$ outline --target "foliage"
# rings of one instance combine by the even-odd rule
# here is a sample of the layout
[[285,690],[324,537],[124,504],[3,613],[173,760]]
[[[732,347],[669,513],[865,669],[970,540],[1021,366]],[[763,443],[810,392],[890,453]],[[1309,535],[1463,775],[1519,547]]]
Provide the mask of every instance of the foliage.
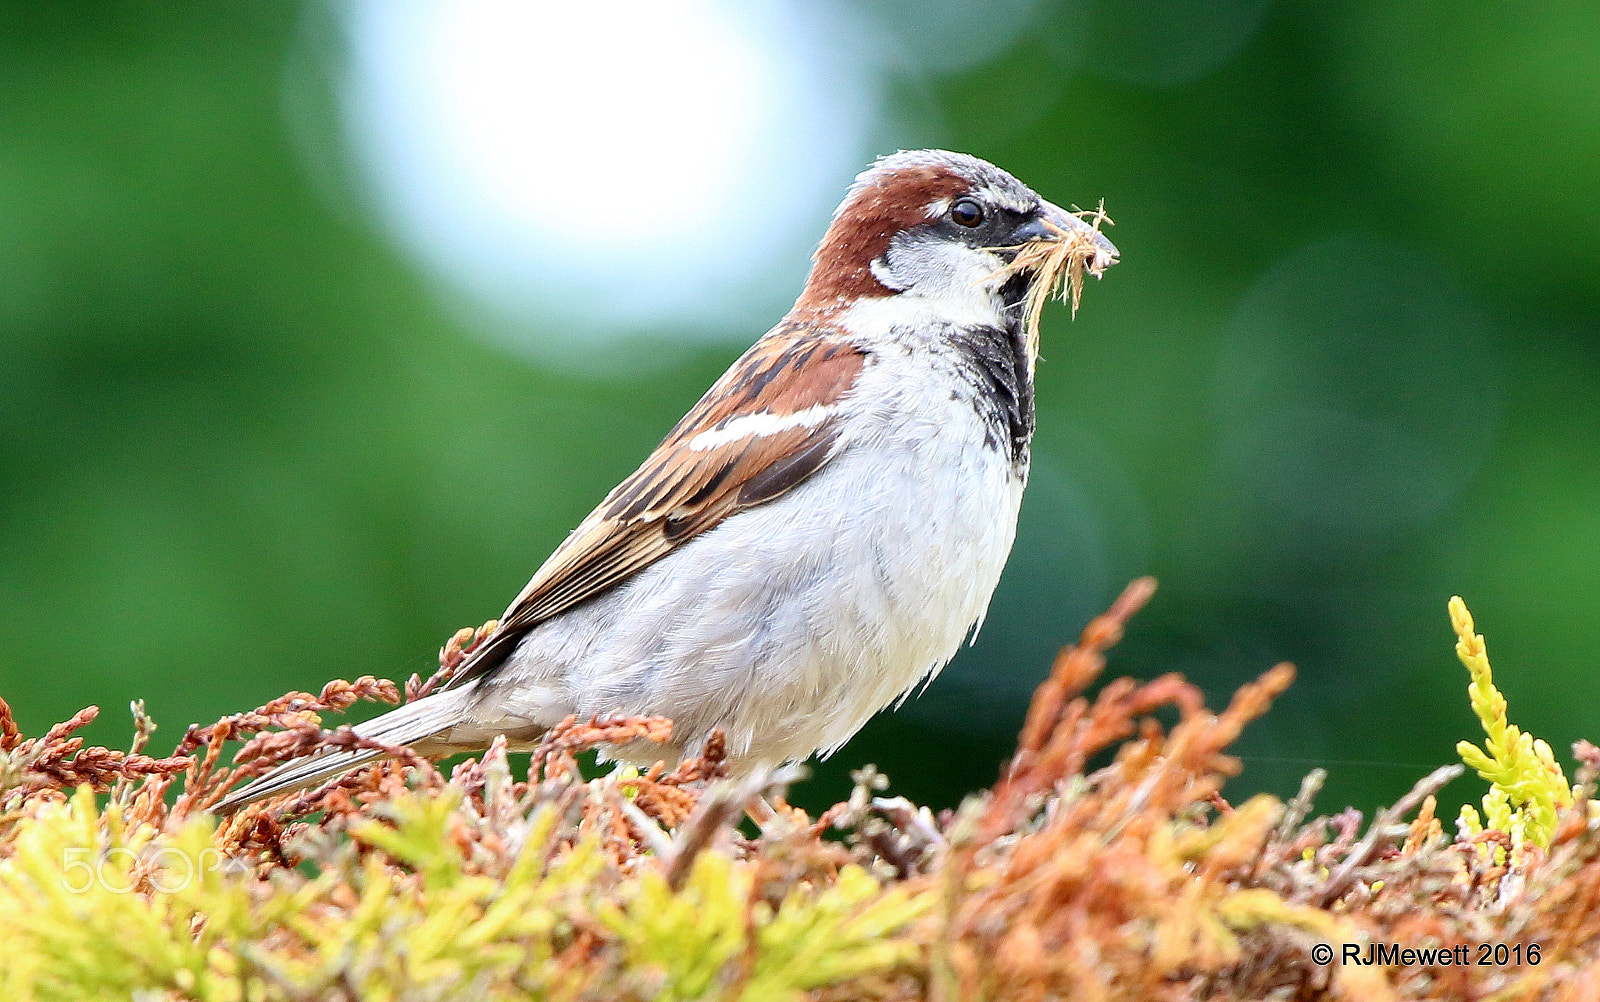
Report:
[[[1573,804],[1573,795],[1566,778],[1547,743],[1521,731],[1507,719],[1507,699],[1495,688],[1483,637],[1476,633],[1471,615],[1460,597],[1451,597],[1449,611],[1458,639],[1457,654],[1473,678],[1468,689],[1472,707],[1485,730],[1486,740],[1482,749],[1463,739],[1456,747],[1464,763],[1493,785],[1482,801],[1488,827],[1507,833],[1513,852],[1523,851],[1525,847],[1548,848],[1556,827],[1558,811]],[[1460,821],[1470,834],[1479,835],[1485,828],[1473,806],[1463,804]]]
[[[401,687],[369,678],[297,694],[189,733],[172,759],[152,760],[139,751],[152,726],[141,713],[133,752],[86,748],[70,733],[87,715],[26,740],[0,711],[0,997],[23,1000],[586,999],[865,1000],[1224,999],[1576,998],[1600,982],[1600,830],[1588,813],[1600,752],[1580,746],[1579,799],[1550,800],[1548,830],[1520,795],[1526,739],[1506,723],[1464,609],[1453,603],[1489,738],[1479,769],[1502,790],[1508,813],[1488,813],[1489,828],[1444,835],[1432,794],[1462,768],[1443,767],[1367,825],[1355,810],[1307,820],[1322,774],[1313,773],[1288,805],[1262,795],[1233,807],[1220,794],[1240,765],[1225,750],[1292,680],[1289,666],[1276,666],[1214,714],[1184,678],[1116,679],[1085,697],[1127,621],[1152,590],[1141,580],[1061,654],[1034,699],[1015,754],[993,788],[940,815],[884,793],[885,777],[864,768],[852,796],[815,819],[782,800],[792,773],[728,778],[718,743],[673,769],[623,770],[585,781],[572,755],[599,742],[664,736],[671,724],[648,717],[563,723],[517,780],[502,741],[446,778],[427,760],[396,760],[223,819],[209,809],[231,787],[311,745],[349,746],[348,731],[322,732],[319,715],[359,698],[400,699]],[[1343,961],[1376,944],[1435,950],[1427,963]],[[243,740],[232,767],[219,765],[223,745]],[[443,652],[447,666],[476,638],[465,636]],[[750,837],[738,825],[747,810],[760,826]]]

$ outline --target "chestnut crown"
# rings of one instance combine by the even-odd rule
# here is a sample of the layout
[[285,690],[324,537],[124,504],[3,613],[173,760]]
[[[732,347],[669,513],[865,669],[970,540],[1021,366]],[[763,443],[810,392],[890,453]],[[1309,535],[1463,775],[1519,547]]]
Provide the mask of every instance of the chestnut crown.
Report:
[[[817,308],[846,304],[862,297],[880,297],[906,292],[942,298],[972,292],[1030,242],[1058,240],[1072,230],[1091,230],[1081,219],[1046,201],[1010,173],[973,156],[938,150],[918,150],[885,155],[857,177],[838,209],[816,252],[801,305]],[[1097,232],[1093,237],[1113,259],[1117,250]]]

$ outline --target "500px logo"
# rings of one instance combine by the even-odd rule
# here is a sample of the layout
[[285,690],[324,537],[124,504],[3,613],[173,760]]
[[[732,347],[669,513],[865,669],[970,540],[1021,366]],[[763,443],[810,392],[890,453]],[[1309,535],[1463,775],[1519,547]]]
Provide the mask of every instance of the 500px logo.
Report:
[[216,849],[206,847],[196,856],[186,851],[169,846],[145,851],[124,847],[105,848],[71,847],[62,850],[62,886],[71,893],[84,893],[97,886],[110,893],[129,893],[145,885],[161,893],[174,893],[187,889],[200,874],[219,870],[229,865],[229,859]]

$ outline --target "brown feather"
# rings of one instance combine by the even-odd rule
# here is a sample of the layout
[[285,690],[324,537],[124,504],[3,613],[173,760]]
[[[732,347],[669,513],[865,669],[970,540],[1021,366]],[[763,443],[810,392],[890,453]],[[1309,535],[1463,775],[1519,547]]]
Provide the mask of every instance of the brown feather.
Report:
[[541,622],[617,584],[739,510],[770,501],[804,481],[831,457],[837,433],[833,420],[740,438],[703,450],[690,449],[689,442],[703,432],[721,430],[737,419],[764,414],[779,417],[834,403],[851,390],[868,354],[831,331],[792,322],[781,325],[752,346],[697,403],[635,472],[621,483],[554,551],[507,610],[499,626],[456,677],[457,681],[483,674],[504,659],[521,636]]
[[895,234],[928,221],[928,206],[942,199],[952,199],[970,190],[971,179],[943,165],[921,165],[884,174],[873,183],[859,190],[842,205],[818,247],[808,284],[795,308],[821,310],[862,297],[880,297],[892,293],[873,275],[871,264],[884,254]]

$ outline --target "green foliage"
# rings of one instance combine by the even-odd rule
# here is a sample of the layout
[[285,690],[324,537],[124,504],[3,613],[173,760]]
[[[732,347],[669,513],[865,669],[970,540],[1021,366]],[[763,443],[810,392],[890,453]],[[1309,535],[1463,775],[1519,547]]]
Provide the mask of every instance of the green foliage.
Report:
[[1469,700],[1487,735],[1482,749],[1464,739],[1455,746],[1464,763],[1492,784],[1483,801],[1483,820],[1471,805],[1462,805],[1461,822],[1474,836],[1488,828],[1507,833],[1514,853],[1527,844],[1547,850],[1555,833],[1558,811],[1574,802],[1571,788],[1548,743],[1521,731],[1507,719],[1507,701],[1495,686],[1483,637],[1475,632],[1473,620],[1461,598],[1452,596],[1448,607],[1458,639],[1457,654],[1471,675]]
[[[759,865],[708,851],[699,855],[680,889],[654,868],[614,882],[598,836],[555,845],[556,811],[547,806],[513,827],[520,844],[503,872],[484,872],[470,860],[472,844],[456,837],[461,823],[459,795],[403,795],[386,806],[393,823],[375,820],[352,827],[349,841],[320,850],[314,875],[278,868],[264,880],[250,867],[229,865],[214,846],[215,822],[198,817],[170,834],[123,823],[118,807],[100,810],[86,787],[64,802],[46,804],[9,825],[11,852],[0,868],[0,935],[8,957],[0,973],[0,998],[46,1002],[131,997],[154,990],[206,1002],[333,997],[343,990],[363,999],[482,998],[579,998],[720,999],[781,1002],[850,978],[893,970],[917,954],[906,930],[931,906],[929,896],[884,889],[859,866],[846,866],[828,886],[793,886],[775,908],[753,897]],[[586,927],[605,932],[609,947],[593,957],[576,948]]]
[[225,872],[220,854],[212,845],[213,822],[199,818],[170,834],[124,823],[119,807],[98,811],[93,793],[84,787],[68,801],[45,804],[7,827],[12,850],[0,869],[0,941],[7,943],[7,962],[0,969],[0,996],[10,999],[68,1000],[133,997],[140,991],[163,989],[206,1001],[240,998],[236,966],[244,945],[260,932],[300,914],[312,901],[302,890],[255,897],[238,875]]
[[[1495,784],[1485,803],[1490,830],[1468,823],[1451,839],[1434,816],[1434,793],[1462,767],[1439,769],[1362,830],[1358,812],[1310,818],[1320,772],[1286,805],[1265,794],[1230,807],[1219,791],[1240,766],[1225,750],[1293,679],[1289,665],[1276,666],[1213,714],[1194,685],[1175,675],[1109,682],[1093,700],[1081,695],[1152,584],[1138,581],[1061,656],[1035,695],[1015,756],[995,786],[944,817],[884,795],[881,774],[863,769],[851,797],[817,820],[781,801],[781,780],[726,781],[719,744],[673,769],[624,770],[585,781],[571,755],[599,743],[648,739],[660,723],[648,717],[562,723],[534,754],[527,781],[513,780],[503,740],[446,779],[425,760],[380,765],[219,821],[207,808],[262,760],[341,741],[302,718],[395,688],[382,680],[338,681],[190,731],[171,760],[86,746],[71,733],[94,716],[85,710],[40,738],[25,738],[0,700],[0,999],[18,1002],[273,1002],[474,1000],[580,1002],[950,1002],[954,1000],[1314,997],[1335,1000],[1565,996],[1600,970],[1600,828],[1581,799],[1569,798],[1548,749],[1510,725],[1464,605],[1451,603],[1488,741],[1462,753]],[[1467,951],[1492,943],[1519,951],[1497,968],[1326,964],[1313,950],[1376,942]],[[1589,797],[1600,769],[1600,749],[1580,746],[1579,786]],[[223,743],[246,742],[237,771],[217,768]],[[766,817],[753,837],[734,827],[747,808]]]
[[713,852],[699,855],[683,889],[674,893],[661,873],[647,870],[629,885],[619,901],[602,906],[596,917],[627,947],[630,963],[638,972],[658,972],[662,985],[659,1000],[691,1000],[712,997],[731,969],[744,963],[749,969],[737,998],[760,1002],[792,1000],[799,990],[816,988],[878,971],[890,970],[916,956],[917,947],[910,939],[894,937],[931,906],[927,895],[911,896],[903,889],[885,891],[857,865],[843,868],[836,883],[820,893],[793,888],[776,910],[761,902],[748,909],[755,872]]

